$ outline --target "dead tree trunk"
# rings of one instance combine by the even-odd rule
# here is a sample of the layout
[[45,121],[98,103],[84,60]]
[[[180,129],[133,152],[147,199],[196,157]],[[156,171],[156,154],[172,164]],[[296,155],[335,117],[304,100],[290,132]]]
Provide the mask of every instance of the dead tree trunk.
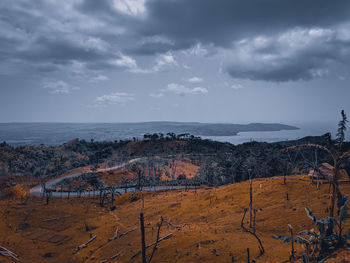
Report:
[[42,187],[42,201],[44,199],[46,192],[46,186],[45,181],[42,181],[41,185]]
[[161,219],[160,223],[157,224],[158,227],[157,232],[157,236],[155,245],[154,245],[152,253],[149,259],[148,263],[151,263],[152,259],[157,248],[157,246],[159,242],[160,230],[164,221],[163,217],[161,217]]
[[144,217],[143,213],[140,213],[140,221],[141,237],[142,253],[142,263],[146,263],[146,252],[145,235],[144,221]]
[[254,215],[253,219],[254,217],[253,222],[253,233],[255,233],[256,229],[256,217],[257,209],[255,209],[253,210],[254,214]]
[[253,219],[252,221],[253,215],[253,197],[252,190],[253,192],[252,187],[252,179],[250,176],[249,183],[250,187],[249,189],[250,195],[250,199],[249,210],[250,214],[249,227],[252,228],[252,223]]
[[294,240],[293,229],[291,225],[289,224],[288,223],[288,228],[290,232],[291,236],[291,252],[290,261],[292,258],[293,260],[295,256],[294,253],[295,255],[294,244]]
[[254,236],[257,240],[259,244],[258,246],[260,253],[260,255],[263,255],[264,253],[264,248],[260,239],[256,234],[245,227],[244,224],[245,215],[246,215],[248,209],[246,208],[245,207],[244,212],[241,222],[241,228],[246,232]]
[[50,200],[50,198],[52,194],[52,190],[47,189],[45,190],[46,200],[46,205],[48,205]]

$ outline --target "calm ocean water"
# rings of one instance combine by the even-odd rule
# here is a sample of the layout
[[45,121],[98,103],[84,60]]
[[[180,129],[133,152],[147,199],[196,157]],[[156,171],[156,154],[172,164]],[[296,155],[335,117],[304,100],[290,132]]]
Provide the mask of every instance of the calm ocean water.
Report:
[[[133,137],[142,137],[143,133],[152,131],[152,127],[145,131],[138,129],[132,128],[128,125],[113,123],[24,123],[0,123],[0,141],[5,141],[10,144],[15,146],[22,145],[38,145],[42,144],[49,145],[58,145],[75,138],[89,140],[93,139],[98,141],[109,140],[131,139]],[[242,132],[235,136],[202,136],[202,138],[208,138],[214,140],[239,144],[255,140],[256,141],[276,142],[277,141],[292,140],[311,135],[321,135],[327,132],[332,132],[333,137],[336,135],[337,123],[287,123],[299,127],[299,130],[264,132]],[[347,131],[345,139],[350,140],[350,135]],[[165,133],[169,131],[161,131],[153,130],[153,132],[161,132]]]
[[[299,139],[308,136],[317,136],[322,135],[330,131],[333,139],[336,135],[337,131],[337,122],[330,122],[306,123],[287,123],[300,128],[299,130],[278,131],[268,132],[242,132],[235,136],[215,136],[205,137],[210,139],[225,142],[229,142],[233,144],[240,144],[251,141],[268,142],[275,142],[282,141]],[[346,133],[346,140],[349,141],[350,139],[350,126],[349,129]]]

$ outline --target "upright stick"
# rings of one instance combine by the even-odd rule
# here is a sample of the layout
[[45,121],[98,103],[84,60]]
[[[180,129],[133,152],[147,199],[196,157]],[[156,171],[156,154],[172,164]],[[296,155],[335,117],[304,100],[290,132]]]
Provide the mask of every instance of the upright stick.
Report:
[[142,263],[146,263],[146,253],[145,236],[144,221],[144,217],[143,213],[140,213],[140,221],[141,235],[142,251]]

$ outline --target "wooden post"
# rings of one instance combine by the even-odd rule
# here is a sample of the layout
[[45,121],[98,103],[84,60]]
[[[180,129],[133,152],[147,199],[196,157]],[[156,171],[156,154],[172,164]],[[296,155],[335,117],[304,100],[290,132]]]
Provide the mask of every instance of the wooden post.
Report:
[[247,248],[247,262],[250,263],[250,255],[249,248]]
[[142,251],[142,263],[146,263],[146,253],[145,236],[144,221],[144,217],[143,213],[140,213],[140,223],[141,235]]
[[294,255],[295,252],[294,249],[294,240],[293,229],[291,225],[289,224],[288,223],[288,228],[290,232],[291,236],[291,255],[290,259],[293,259],[293,261],[295,256]]
[[249,208],[250,216],[249,223],[249,227],[252,228],[252,223],[253,219],[252,221],[253,213],[253,202],[252,187],[252,180],[251,175],[249,181],[250,189],[249,187],[250,195],[250,201]]
[[254,215],[253,219],[254,217],[253,222],[253,233],[255,233],[256,229],[256,217],[257,209],[252,210],[254,211]]

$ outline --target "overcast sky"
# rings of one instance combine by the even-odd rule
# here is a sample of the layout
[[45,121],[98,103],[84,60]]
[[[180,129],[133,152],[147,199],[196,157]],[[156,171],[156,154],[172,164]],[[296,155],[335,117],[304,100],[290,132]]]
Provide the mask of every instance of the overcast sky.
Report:
[[0,8],[0,122],[26,121],[79,122],[126,122],[159,120],[244,123],[251,122],[284,122],[338,120],[342,108],[350,115],[350,0],[344,0],[163,0],[1,0]]

